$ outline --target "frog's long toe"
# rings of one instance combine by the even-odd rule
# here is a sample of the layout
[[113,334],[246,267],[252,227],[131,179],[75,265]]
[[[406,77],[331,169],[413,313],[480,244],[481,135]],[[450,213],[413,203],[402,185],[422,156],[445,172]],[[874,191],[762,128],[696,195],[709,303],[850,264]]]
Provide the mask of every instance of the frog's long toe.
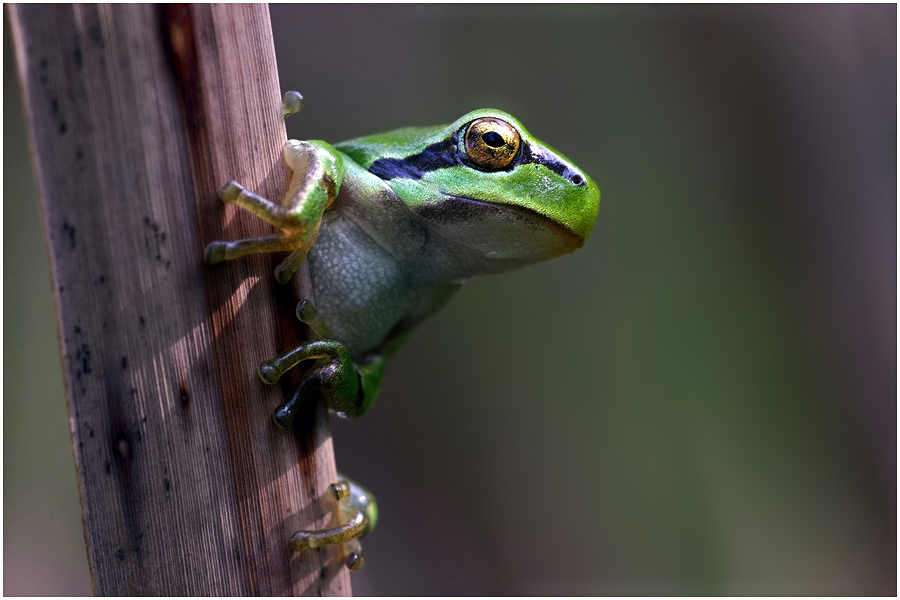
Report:
[[294,393],[273,412],[272,417],[274,422],[282,429],[287,430],[291,428],[298,409],[300,404],[299,391],[299,387]]

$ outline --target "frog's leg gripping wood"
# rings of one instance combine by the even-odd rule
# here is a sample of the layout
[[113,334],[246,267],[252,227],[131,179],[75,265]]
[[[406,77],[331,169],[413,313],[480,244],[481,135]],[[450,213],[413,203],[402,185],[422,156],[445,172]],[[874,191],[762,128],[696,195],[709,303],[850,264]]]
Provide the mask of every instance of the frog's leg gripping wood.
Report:
[[253,253],[287,251],[294,251],[275,271],[275,278],[282,283],[287,282],[302,262],[317,238],[323,212],[335,199],[339,190],[343,171],[342,157],[328,143],[288,140],[283,149],[284,160],[292,172],[291,182],[282,203],[278,204],[248,190],[235,181],[228,182],[219,192],[220,199],[227,204],[234,204],[254,214],[284,231],[282,236],[265,236],[231,242],[217,241],[209,244],[205,253],[205,261],[212,264]]

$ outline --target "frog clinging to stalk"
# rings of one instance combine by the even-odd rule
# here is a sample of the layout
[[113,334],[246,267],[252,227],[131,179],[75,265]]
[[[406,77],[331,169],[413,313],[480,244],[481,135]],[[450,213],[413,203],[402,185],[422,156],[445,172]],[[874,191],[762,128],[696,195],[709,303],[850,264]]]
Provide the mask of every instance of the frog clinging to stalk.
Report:
[[[563,255],[582,246],[593,228],[599,210],[600,190],[587,174],[562,155],[530,134],[515,117],[497,109],[476,109],[448,125],[405,128],[333,144],[320,141],[288,140],[282,153],[293,177],[281,204],[256,195],[235,182],[228,182],[219,193],[222,202],[238,205],[280,229],[282,233],[230,242],[216,241],[208,245],[204,259],[211,264],[259,252],[289,252],[274,272],[278,282],[286,283],[305,260],[308,267],[311,299],[299,303],[296,316],[314,330],[315,338],[260,364],[259,376],[270,385],[300,361],[316,361],[295,391],[275,410],[274,421],[283,428],[290,427],[299,405],[314,394],[321,394],[331,411],[343,417],[359,417],[373,404],[387,361],[417,324],[440,308],[466,280],[478,275],[498,273]],[[285,115],[295,111],[298,96],[285,95]]]

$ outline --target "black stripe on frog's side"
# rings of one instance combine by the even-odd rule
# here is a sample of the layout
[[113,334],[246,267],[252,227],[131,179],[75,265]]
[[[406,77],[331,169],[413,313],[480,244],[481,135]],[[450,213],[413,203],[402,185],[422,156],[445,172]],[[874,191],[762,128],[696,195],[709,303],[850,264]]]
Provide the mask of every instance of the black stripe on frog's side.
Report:
[[368,171],[385,180],[397,178],[419,179],[427,172],[454,166],[460,164],[457,148],[457,136],[454,135],[447,139],[427,146],[422,152],[403,158],[382,158],[375,161],[369,166]]
[[[369,166],[368,171],[384,180],[399,178],[418,180],[431,171],[463,164],[481,171],[486,171],[458,155],[458,133],[447,139],[428,146],[422,152],[403,158],[384,158],[376,160]],[[527,164],[540,164],[577,186],[584,185],[585,180],[583,176],[542,147],[525,142],[520,148],[518,154],[508,166],[495,171],[510,171],[519,166]]]

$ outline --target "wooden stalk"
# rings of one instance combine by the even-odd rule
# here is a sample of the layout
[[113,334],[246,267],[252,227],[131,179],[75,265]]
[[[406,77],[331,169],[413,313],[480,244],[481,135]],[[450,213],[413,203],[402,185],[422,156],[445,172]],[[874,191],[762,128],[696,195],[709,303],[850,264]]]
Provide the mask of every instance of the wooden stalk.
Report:
[[269,15],[266,5],[188,6],[117,5],[12,5],[9,9],[48,241],[72,435],[82,503],[86,543],[96,593],[107,595],[350,595],[350,586],[340,547],[292,554],[287,543],[295,530],[337,525],[337,510],[327,488],[336,478],[327,414],[322,406],[311,406],[292,433],[276,429],[269,416],[290,388],[264,386],[256,376],[257,363],[300,341],[302,331],[292,312],[300,290],[276,284],[271,274],[278,257],[254,257],[211,268],[202,264],[203,247],[212,240],[244,238],[272,232],[263,222],[220,203],[215,191],[231,178],[268,197],[280,198],[288,179],[280,155],[285,136]]

